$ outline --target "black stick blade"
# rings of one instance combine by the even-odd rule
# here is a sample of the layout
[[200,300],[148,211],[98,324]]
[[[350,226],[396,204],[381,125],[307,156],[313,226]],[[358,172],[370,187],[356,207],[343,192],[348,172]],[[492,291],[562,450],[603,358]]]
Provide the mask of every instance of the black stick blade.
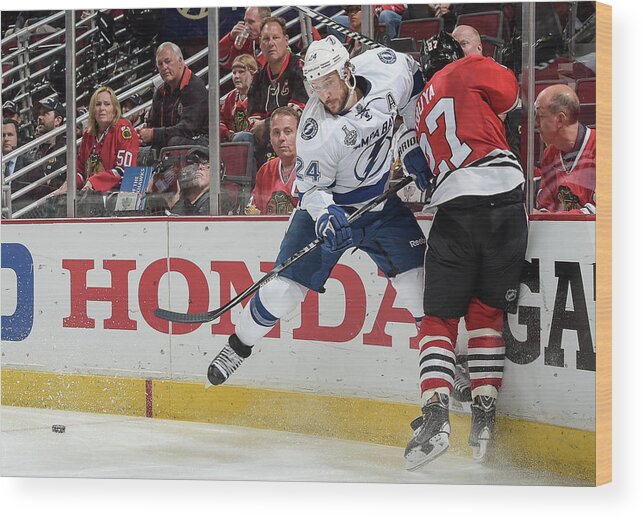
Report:
[[160,308],[158,308],[153,311],[155,316],[161,319],[177,323],[203,323],[211,321],[217,318],[216,311],[203,313],[181,313],[167,310]]

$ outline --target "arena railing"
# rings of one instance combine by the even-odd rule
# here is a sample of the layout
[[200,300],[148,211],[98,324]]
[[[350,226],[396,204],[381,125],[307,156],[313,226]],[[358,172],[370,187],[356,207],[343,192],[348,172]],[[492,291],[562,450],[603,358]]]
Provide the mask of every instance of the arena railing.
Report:
[[[5,155],[4,159],[9,160],[30,151],[49,139],[54,138],[66,132],[66,122],[54,130],[23,145],[19,148]],[[41,159],[26,166],[4,179],[4,183],[8,184],[26,174],[51,159],[59,156],[65,152],[65,148],[59,148]],[[16,200],[49,180],[65,173],[66,165],[50,173],[46,176],[12,194],[11,201]],[[3,39],[3,43],[10,42],[12,38],[28,36],[34,30],[64,16],[63,10]],[[143,91],[157,84],[161,77],[155,73],[152,77],[123,91],[117,92],[119,99],[124,99],[135,93]],[[12,214],[11,217],[18,217],[45,203],[50,196],[46,196]],[[60,45],[33,59],[41,61],[64,50],[64,45]],[[207,56],[207,47],[185,60],[189,65]],[[151,105],[151,100],[131,110],[129,115],[136,115],[148,109]],[[305,28],[300,16],[287,21],[286,25],[289,29],[297,24]],[[75,23],[77,28],[85,25],[96,17],[97,12]],[[92,34],[98,29],[94,27],[75,38],[78,43]],[[285,6],[274,11],[273,16],[280,16],[292,10],[292,7]],[[29,76],[31,80],[45,75],[50,68],[46,67]],[[47,42],[64,34],[66,30],[62,29],[47,36]],[[10,91],[29,82],[22,79],[19,84],[14,83],[2,92]],[[3,61],[12,59],[18,55],[26,53],[24,49],[9,54]],[[220,78],[219,82],[221,86],[231,80],[232,74],[230,73]],[[74,124],[88,120],[87,113],[74,118]],[[289,44],[297,43],[302,37],[301,32],[289,39]],[[43,45],[44,38],[27,47],[27,51]],[[197,76],[203,76],[208,73],[208,66],[196,71]],[[321,10],[334,6],[319,6],[315,8]],[[331,15],[341,14],[343,10],[339,9]],[[131,70],[121,72],[120,76],[127,75]],[[318,29],[323,25],[318,23],[315,27]],[[20,97],[16,100],[21,101],[25,97]],[[312,35],[306,34],[310,41]],[[86,46],[78,51],[83,52]]]

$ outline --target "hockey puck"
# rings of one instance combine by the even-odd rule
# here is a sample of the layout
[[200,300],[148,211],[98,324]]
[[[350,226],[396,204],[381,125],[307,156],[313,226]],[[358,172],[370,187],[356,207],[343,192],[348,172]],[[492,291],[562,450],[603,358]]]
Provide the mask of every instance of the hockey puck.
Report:
[[66,429],[65,425],[52,425],[52,432],[59,433],[64,433]]

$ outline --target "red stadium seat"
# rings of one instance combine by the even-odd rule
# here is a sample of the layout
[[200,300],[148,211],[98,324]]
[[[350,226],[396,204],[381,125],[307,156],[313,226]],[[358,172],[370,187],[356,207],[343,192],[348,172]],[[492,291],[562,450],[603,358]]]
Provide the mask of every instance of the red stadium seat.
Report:
[[413,37],[417,43],[438,33],[443,27],[443,18],[425,18],[423,19],[419,19],[403,20],[400,25],[399,38]]
[[580,103],[596,103],[596,82],[595,78],[581,78],[576,81],[576,90]]
[[220,144],[220,158],[222,163],[221,176],[221,214],[227,214],[231,213],[236,214],[242,212],[249,199],[252,186],[253,174],[249,157],[249,143],[245,142],[232,142]]
[[221,160],[225,166],[225,171],[222,172],[221,178],[243,185],[250,185],[252,181],[252,171],[250,170],[249,153],[249,142],[230,142],[220,144],[220,156]]
[[580,110],[579,121],[583,124],[587,126],[595,126],[596,122],[596,103],[580,103]]
[[[503,22],[503,11],[488,11],[479,13],[465,14],[458,16],[456,26],[461,25],[468,25],[475,28],[481,36],[488,36],[492,41],[502,42]],[[483,55],[493,57],[498,47],[489,41],[482,40]]]
[[535,98],[546,88],[553,85],[558,84],[568,84],[567,81],[561,79],[553,80],[535,81],[534,85],[535,89]]

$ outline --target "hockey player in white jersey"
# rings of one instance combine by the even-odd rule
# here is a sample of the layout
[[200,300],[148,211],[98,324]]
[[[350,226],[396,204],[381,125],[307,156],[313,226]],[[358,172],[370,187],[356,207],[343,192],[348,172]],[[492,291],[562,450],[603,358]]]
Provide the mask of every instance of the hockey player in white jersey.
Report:
[[350,61],[347,50],[333,36],[311,43],[306,56],[303,71],[311,97],[302,114],[297,141],[296,183],[300,199],[280,248],[276,263],[281,263],[318,237],[323,238],[322,246],[284,270],[276,279],[262,286],[245,308],[241,318],[227,344],[208,367],[208,379],[214,386],[223,383],[251,353],[253,347],[280,319],[296,309],[309,289],[321,292],[334,266],[347,249],[355,247],[368,254],[396,288],[398,305],[406,307],[419,323],[423,315],[423,263],[425,238],[412,213],[397,196],[393,196],[352,223],[348,222],[349,214],[384,192],[388,184],[392,153],[391,145],[395,119],[399,112],[404,119],[410,134],[400,139],[404,163],[420,187],[426,187],[428,166],[419,148],[407,145],[415,136],[415,101],[423,86],[421,75],[415,62],[409,57],[386,48],[370,50]]

